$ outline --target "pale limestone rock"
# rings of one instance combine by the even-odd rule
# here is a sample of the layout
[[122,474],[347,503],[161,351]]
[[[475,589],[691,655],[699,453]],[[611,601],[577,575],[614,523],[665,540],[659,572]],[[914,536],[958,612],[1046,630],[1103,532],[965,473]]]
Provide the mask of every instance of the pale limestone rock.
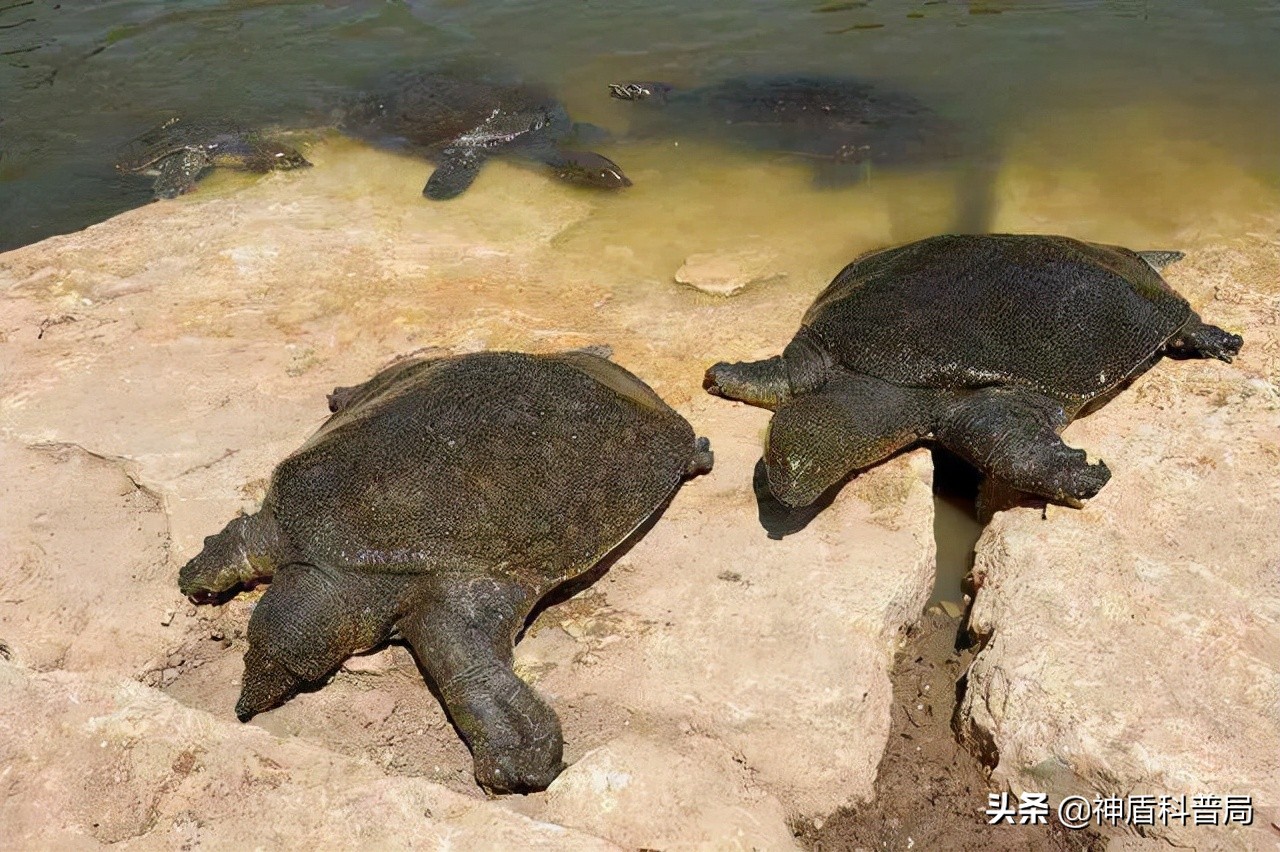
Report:
[[557,707],[575,708],[565,725],[568,741],[590,745],[609,741],[627,723],[653,729],[660,740],[671,741],[690,730],[718,741],[742,757],[758,784],[799,814],[825,814],[848,802],[868,798],[887,731],[891,686],[887,678],[900,626],[914,620],[929,596],[932,576],[930,461],[925,451],[897,458],[858,477],[804,531],[770,542],[760,527],[749,478],[769,412],[710,400],[694,402],[690,419],[715,438],[716,467],[710,475],[686,483],[657,525],[619,559],[591,590],[534,628],[517,649],[517,659],[538,675],[533,680]]
[[749,249],[744,250],[698,253],[689,256],[674,276],[676,281],[708,294],[728,297],[736,294],[748,286],[784,278],[786,273],[780,269],[777,257],[771,254]]
[[[759,525],[750,481],[769,413],[705,395],[701,375],[711,360],[757,358],[781,351],[805,307],[831,274],[833,258],[809,252],[787,261],[800,286],[763,289],[712,303],[691,290],[631,285],[661,277],[671,261],[605,251],[612,225],[588,219],[628,208],[497,163],[466,196],[444,205],[422,202],[420,163],[340,145],[311,152],[318,168],[243,183],[217,175],[197,193],[0,256],[0,340],[5,350],[0,416],[3,559],[23,569],[0,577],[0,634],[16,660],[44,667],[121,675],[159,686],[199,718],[251,736],[286,735],[306,741],[278,779],[303,778],[317,796],[344,787],[334,760],[378,769],[360,790],[392,789],[410,774],[477,798],[469,755],[403,647],[352,662],[326,685],[240,727],[232,722],[253,593],[221,606],[189,610],[175,591],[177,568],[238,511],[257,508],[272,467],[324,421],[329,390],[362,381],[394,357],[426,347],[550,351],[604,344],[714,442],[716,470],[685,485],[657,523],[593,587],[543,613],[517,648],[517,670],[541,689],[563,720],[569,762],[638,730],[646,743],[699,742],[734,761],[707,767],[723,806],[776,826],[777,812],[815,816],[868,796],[888,728],[889,672],[897,634],[919,612],[931,584],[933,548],[928,456],[906,455],[859,477],[804,532],[770,542]],[[205,831],[237,841],[239,783],[219,774],[192,817],[172,823],[173,838]],[[415,828],[383,809],[370,836],[396,846]],[[68,779],[81,757],[77,740],[40,759]],[[495,806],[541,818],[547,795],[505,798]],[[638,762],[636,782],[654,790],[672,781],[657,762]],[[324,816],[301,806],[278,819],[281,832],[295,819],[302,837]],[[57,788],[30,786],[25,806],[57,812]],[[37,444],[69,445],[64,464]],[[555,806],[568,813],[577,794],[565,790]],[[210,751],[211,773],[223,772],[224,753]],[[132,712],[143,722],[155,708],[145,702]],[[123,833],[143,823],[121,816]]]
[[181,624],[181,597],[170,585],[168,527],[160,496],[131,479],[128,460],[97,456],[72,443],[23,443],[0,438],[0,480],[3,484],[0,517],[0,636],[11,647],[12,658],[37,669],[103,667],[123,673],[135,674],[166,653],[175,640],[172,625]]
[[1242,334],[1246,344],[1233,366],[1207,361],[1162,362],[1097,413],[1069,427],[1065,439],[1109,463],[1114,478],[1084,509],[1017,510],[998,514],[979,543],[975,571],[980,583],[970,625],[990,640],[973,665],[961,713],[967,738],[999,760],[994,777],[1016,789],[1078,795],[1251,795],[1257,810],[1251,831],[1150,827],[1143,832],[1200,848],[1270,848],[1280,837],[1268,824],[1280,820],[1280,539],[1280,330],[1275,323],[1280,293],[1280,239],[1244,240],[1230,248],[1192,252],[1186,261],[1165,271],[1174,287],[1188,294],[1217,292],[1217,299],[1191,297],[1206,319]]
[[605,840],[513,813],[497,803],[466,797],[420,778],[388,778],[370,762],[344,757],[299,740],[280,740],[253,726],[244,726],[186,708],[152,689],[114,676],[54,672],[42,674],[0,661],[0,757],[6,793],[0,801],[0,819],[6,845],[15,848],[97,848],[126,841],[129,849],[171,849],[184,843],[211,849],[280,848],[366,849],[370,848],[602,850],[618,848]]
[[784,809],[776,799],[753,787],[746,769],[720,744],[692,733],[671,744],[659,739],[628,735],[588,752],[555,781],[546,793],[545,816],[555,822],[607,838],[624,847],[671,850],[781,850],[797,848],[787,824]]

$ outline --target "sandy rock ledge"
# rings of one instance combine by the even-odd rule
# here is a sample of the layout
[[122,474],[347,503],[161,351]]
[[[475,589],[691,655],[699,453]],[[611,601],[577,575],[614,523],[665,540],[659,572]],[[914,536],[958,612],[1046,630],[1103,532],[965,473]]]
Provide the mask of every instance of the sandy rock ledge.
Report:
[[[565,253],[555,242],[612,203],[497,163],[473,192],[445,206],[421,201],[420,166],[358,148],[309,151],[318,168],[251,181],[217,177],[194,194],[0,256],[0,494],[0,636],[12,661],[0,668],[0,833],[38,845],[167,847],[190,840],[216,847],[442,845],[458,848],[788,847],[788,818],[825,814],[869,795],[888,729],[891,662],[898,635],[927,600],[933,572],[931,476],[927,452],[903,456],[858,478],[804,531],[775,542],[760,527],[750,479],[769,413],[707,397],[699,381],[712,360],[762,357],[779,348],[828,272],[803,272],[795,286],[760,288],[717,302],[669,281],[668,260],[645,268],[637,252]],[[256,508],[272,467],[323,422],[329,390],[363,380],[397,356],[423,348],[549,351],[602,343],[714,443],[716,470],[686,484],[655,526],[586,590],[540,614],[517,649],[517,668],[561,714],[571,767],[547,794],[486,801],[473,784],[469,756],[403,647],[394,646],[344,667],[328,684],[242,726],[233,718],[253,594],[219,607],[192,607],[176,593],[176,570],[238,510]],[[352,198],[353,175],[372,187]]]

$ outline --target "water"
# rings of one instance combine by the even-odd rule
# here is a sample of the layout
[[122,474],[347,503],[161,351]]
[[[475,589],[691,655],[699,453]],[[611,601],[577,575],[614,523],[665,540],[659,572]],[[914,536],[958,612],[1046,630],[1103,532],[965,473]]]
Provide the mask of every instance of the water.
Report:
[[[559,239],[564,253],[581,258],[583,274],[601,274],[659,298],[673,271],[689,253],[750,245],[774,254],[789,276],[777,285],[779,304],[804,303],[847,261],[867,248],[962,228],[1052,231],[1143,248],[1185,248],[1247,230],[1280,207],[1280,0],[1112,0],[977,0],[732,2],[556,0],[503,2],[300,2],[123,0],[83,3],[0,0],[0,250],[77,229],[149,200],[148,181],[117,176],[110,167],[121,144],[171,115],[231,114],[250,124],[295,125],[315,120],[335,98],[392,69],[462,64],[545,83],[559,93],[576,119],[608,127],[618,138],[596,147],[622,165],[637,185],[621,194],[595,197],[593,215]],[[772,153],[723,149],[712,142],[626,139],[635,107],[608,99],[606,83],[633,78],[695,84],[739,74],[800,73],[862,76],[911,93],[982,141],[967,160],[916,170],[872,171],[859,183],[831,190],[814,184],[812,163]],[[976,529],[948,500],[939,500],[947,577],[963,573]],[[337,169],[359,153],[356,144],[319,134],[307,150],[320,167]],[[350,192],[384,190],[390,176],[352,168]],[[482,176],[472,191],[501,204],[501,169]],[[421,186],[431,169],[395,162],[386,169],[418,169],[403,183]],[[212,191],[254,177],[219,175]]]
[[[0,249],[80,227],[147,200],[146,182],[118,178],[109,170],[115,147],[173,113],[229,112],[252,122],[293,119],[386,69],[458,62],[497,68],[556,87],[578,118],[625,130],[627,111],[604,96],[605,82],[631,78],[694,82],[743,73],[811,72],[868,76],[910,91],[944,113],[986,133],[995,150],[1041,133],[1054,153],[1047,163],[1095,178],[1097,160],[1121,157],[1134,168],[1148,209],[1179,208],[1191,219],[1199,162],[1184,160],[1174,174],[1150,159],[1150,148],[1184,143],[1238,166],[1272,188],[1280,181],[1280,109],[1280,2],[1013,0],[893,2],[601,2],[578,0],[506,2],[202,2],[170,0],[113,0],[91,3],[0,0]],[[670,148],[637,154],[633,159],[658,169],[682,166]]]

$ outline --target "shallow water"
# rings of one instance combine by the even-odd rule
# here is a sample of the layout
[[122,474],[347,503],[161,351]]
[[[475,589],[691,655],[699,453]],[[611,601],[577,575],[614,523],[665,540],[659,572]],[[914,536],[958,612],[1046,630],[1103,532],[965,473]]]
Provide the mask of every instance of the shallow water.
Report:
[[[148,180],[116,176],[111,167],[120,145],[171,115],[234,115],[247,124],[316,125],[337,97],[392,69],[460,64],[548,84],[561,95],[575,118],[605,127],[616,135],[596,148],[622,165],[636,186],[617,194],[583,192],[593,206],[591,215],[557,239],[566,256],[581,257],[581,275],[608,276],[619,288],[661,299],[675,269],[690,253],[751,246],[774,256],[785,278],[769,284],[779,309],[801,306],[853,256],[871,247],[955,229],[1052,231],[1143,248],[1187,248],[1251,228],[1280,207],[1280,1],[999,0],[890,2],[605,2],[577,0],[506,2],[212,2],[141,0],[76,3],[0,0],[0,250],[77,229],[150,200]],[[607,98],[607,82],[634,79],[690,84],[755,73],[854,75],[911,93],[978,140],[964,159],[915,169],[867,170],[860,182],[831,189],[816,183],[812,161],[775,153],[725,149],[706,140],[627,139],[635,107]],[[416,194],[431,168],[414,160],[383,158],[374,168],[347,168],[351,196],[398,187]],[[944,499],[939,503],[945,579],[935,596],[951,598],[977,529]],[[464,215],[482,217],[501,206],[508,165],[487,167],[469,194]],[[357,159],[358,145],[321,134],[302,139],[319,168],[340,169]],[[222,191],[254,177],[220,174],[201,191]]]

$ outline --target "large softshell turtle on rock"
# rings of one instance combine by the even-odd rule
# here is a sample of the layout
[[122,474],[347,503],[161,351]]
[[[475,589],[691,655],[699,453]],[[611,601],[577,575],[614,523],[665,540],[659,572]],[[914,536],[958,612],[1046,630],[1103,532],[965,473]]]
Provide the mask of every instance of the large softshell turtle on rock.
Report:
[[[635,117],[639,135],[670,135],[707,138],[736,146],[789,153],[815,158],[826,166],[872,163],[879,165],[910,163],[949,157],[956,153],[956,129],[911,95],[857,78],[798,76],[755,76],[730,79],[700,87],[683,89],[661,82],[628,82],[609,84],[611,97],[643,105],[643,112]],[[824,177],[855,176],[857,171],[824,169]]]
[[297,150],[235,123],[226,121],[189,121],[173,118],[132,141],[128,154],[115,167],[123,173],[142,174],[155,177],[154,194],[156,198],[172,198],[190,191],[207,170],[217,167],[260,173],[306,167],[311,165]]
[[764,457],[770,492],[788,507],[805,507],[847,476],[923,438],[931,438],[1013,489],[1076,505],[1095,494],[1111,477],[1107,466],[1062,443],[1059,432],[1091,402],[1102,401],[1165,354],[1180,357],[1212,357],[1229,362],[1242,345],[1241,337],[1204,322],[1156,271],[1183,256],[1179,252],[1138,252],[1053,235],[939,236],[864,256],[843,269],[805,314],[799,331],[781,356],[751,363],[718,363],[708,370],[704,384],[711,393],[774,409]]
[[391,76],[373,93],[357,99],[342,109],[338,125],[344,132],[386,146],[406,148],[432,160],[438,165],[422,191],[425,197],[440,200],[456,197],[469,187],[488,158],[501,155],[542,163],[559,179],[591,187],[616,189],[631,185],[619,166],[599,154],[562,147],[576,131],[563,105],[545,91],[533,86],[499,83],[444,73],[409,72]]
[[562,735],[556,715],[512,669],[513,642],[535,604],[553,587],[588,570],[664,505],[684,478],[711,469],[709,445],[644,383],[618,365],[582,351],[543,356],[497,352],[397,363],[358,387],[338,389],[330,399],[335,413],[306,444],[277,466],[261,511],[234,519],[180,570],[180,589],[199,600],[271,578],[271,586],[252,612],[242,691],[235,711],[242,721],[282,703],[301,686],[321,681],[350,655],[398,635],[410,644],[473,753],[477,781],[491,791],[543,789],[562,769]]

